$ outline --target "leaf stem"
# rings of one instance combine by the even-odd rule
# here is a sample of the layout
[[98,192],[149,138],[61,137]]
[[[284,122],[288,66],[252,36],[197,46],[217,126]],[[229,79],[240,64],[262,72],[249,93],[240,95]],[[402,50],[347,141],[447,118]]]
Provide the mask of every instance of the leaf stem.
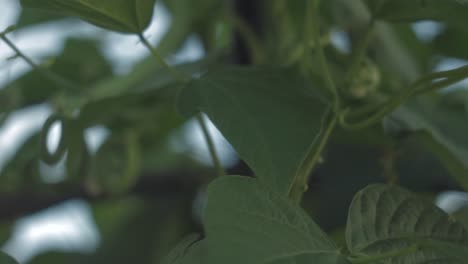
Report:
[[318,12],[320,4],[320,0],[309,0],[307,6],[306,23],[309,22],[313,24],[313,27],[311,28],[312,38],[314,41],[316,50],[326,83],[327,87],[332,94],[333,106],[333,112],[336,114],[340,112],[340,100],[338,92],[335,84],[332,77],[325,54],[323,46],[321,45],[320,32],[320,24]]
[[[356,130],[365,128],[374,125],[387,115],[392,112],[411,97],[417,95],[432,91],[438,90],[468,78],[468,66],[464,66],[453,70],[433,73],[432,73],[412,83],[406,91],[390,99],[382,105],[364,109],[365,111],[358,110],[354,112],[363,115],[374,111],[374,113],[362,121],[351,123],[346,120],[346,116],[354,114],[350,110],[344,111],[340,114],[340,124],[343,128],[351,130]],[[440,79],[441,80],[433,81],[436,79]]]
[[37,64],[20,50],[6,35],[8,33],[12,30],[7,30],[1,33],[0,34],[0,39],[4,41],[4,43],[12,49],[17,55],[19,57],[25,61],[30,67],[39,72],[45,77],[61,86],[73,89],[78,89],[79,86],[57,74]]
[[196,117],[198,122],[200,125],[202,129],[204,137],[208,147],[208,149],[212,158],[214,166],[218,176],[226,175],[221,165],[220,161],[218,157],[214,143],[205,120],[202,113],[198,113]]
[[156,50],[142,33],[141,32],[138,36],[143,45],[148,49],[153,57],[166,69],[178,80],[182,83],[183,83],[187,82],[190,78],[187,76],[177,71],[166,62],[162,56],[160,56],[159,52]]
[[308,178],[310,174],[320,160],[323,151],[338,121],[338,117],[335,113],[331,113],[332,117],[327,126],[323,134],[319,135],[319,141],[318,145],[312,144],[305,159],[304,160],[297,174],[297,177],[294,182],[290,191],[289,196],[292,200],[299,202],[301,200],[303,193],[307,190],[308,186]]
[[[202,129],[202,132],[206,141],[214,166],[218,176],[221,176],[225,174],[220,163],[212,136],[208,129],[205,121],[201,112],[196,115],[197,121]],[[165,68],[182,84],[186,83],[191,79],[189,77],[171,67],[158,52],[149,42],[141,32],[138,36],[143,44],[158,61],[161,65]]]
[[[314,45],[319,58],[320,64],[326,80],[326,84],[332,95],[332,101],[333,99],[331,115],[332,116],[323,134],[319,133],[319,141],[318,145],[312,144],[296,175],[289,192],[289,196],[293,201],[300,202],[303,194],[308,189],[308,177],[319,161],[322,153],[337,123],[340,110],[340,98],[331,74],[329,68],[326,56],[322,45],[321,45],[319,20],[318,11],[320,4],[320,0],[309,0],[307,4],[306,18],[305,23],[307,24],[311,23],[314,25],[310,29],[306,29],[306,33],[311,34],[315,45]],[[328,119],[328,112],[323,118]]]

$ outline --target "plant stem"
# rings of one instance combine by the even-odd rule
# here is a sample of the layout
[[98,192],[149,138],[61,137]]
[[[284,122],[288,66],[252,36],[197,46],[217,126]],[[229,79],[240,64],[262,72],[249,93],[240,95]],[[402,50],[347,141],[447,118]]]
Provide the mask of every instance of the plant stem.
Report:
[[143,45],[148,49],[154,58],[166,69],[178,80],[182,83],[183,83],[187,82],[190,78],[177,71],[166,62],[160,55],[157,50],[153,47],[142,33],[141,32],[138,36]]
[[340,100],[338,92],[330,71],[323,47],[320,40],[320,24],[318,12],[320,4],[320,0],[309,0],[307,5],[307,9],[306,22],[310,21],[313,25],[312,30],[311,28],[312,38],[314,41],[316,50],[319,60],[325,79],[327,87],[330,91],[332,95],[333,112],[336,114],[340,112]]
[[335,113],[330,113],[332,114],[332,118],[329,122],[325,130],[322,135],[319,135],[320,141],[316,147],[313,143],[307,155],[298,172],[295,180],[290,191],[289,196],[292,200],[299,202],[301,200],[303,193],[307,190],[308,178],[310,174],[320,160],[323,151],[337,123],[338,117]]
[[39,72],[45,77],[61,86],[73,89],[77,89],[80,87],[79,86],[66,79],[59,75],[49,70],[38,65],[34,62],[19,49],[6,35],[6,32],[4,32],[0,34],[0,39],[4,41],[17,55],[18,56],[26,62],[30,67]]
[[222,167],[218,157],[214,143],[205,120],[202,113],[198,113],[196,117],[198,122],[200,125],[202,129],[204,137],[208,147],[208,149],[212,158],[214,166],[218,176],[226,175]]
[[[346,115],[353,114],[346,111],[342,112],[340,116],[340,124],[343,128],[351,130],[357,130],[365,128],[375,124],[387,115],[392,112],[414,95],[418,95],[427,92],[438,90],[463,80],[468,77],[468,66],[464,66],[453,70],[433,73],[423,77],[420,79],[412,83],[406,91],[399,95],[390,99],[385,103],[379,107],[369,108],[369,112],[375,110],[374,113],[364,120],[350,124],[346,119]],[[433,81],[435,79],[441,79],[443,80]],[[360,114],[364,114],[367,112],[363,112]]]
[[[303,194],[307,189],[308,177],[319,161],[322,153],[336,125],[338,119],[340,108],[340,99],[334,82],[331,75],[326,57],[320,39],[320,28],[318,12],[320,0],[309,0],[307,6],[306,23],[312,23],[313,27],[308,30],[306,28],[306,33],[310,33],[315,44],[315,48],[318,55],[322,70],[325,76],[327,86],[332,95],[332,100],[333,100],[331,113],[332,117],[327,126],[323,134],[319,133],[320,141],[316,147],[312,144],[305,159],[303,160],[289,191],[289,197],[296,202],[300,202]],[[328,119],[328,114],[326,114],[324,118]]]
[[[212,136],[209,131],[207,127],[206,123],[201,112],[196,115],[197,121],[202,128],[202,132],[206,141],[214,166],[218,176],[221,176],[225,174],[220,163],[215,146]],[[149,42],[144,36],[141,32],[138,36],[142,43],[159,62],[162,66],[166,68],[177,80],[183,84],[189,81],[190,77],[187,76],[176,70],[172,67],[164,60],[153,46]]]

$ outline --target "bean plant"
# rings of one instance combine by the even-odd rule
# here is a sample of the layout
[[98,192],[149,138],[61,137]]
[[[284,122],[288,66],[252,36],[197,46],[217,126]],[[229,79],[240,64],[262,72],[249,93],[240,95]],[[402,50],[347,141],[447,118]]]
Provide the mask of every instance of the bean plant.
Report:
[[[125,212],[142,208],[136,201],[120,204],[119,199],[128,196],[140,182],[144,170],[160,166],[171,134],[187,120],[195,120],[201,128],[214,168],[202,172],[205,176],[198,183],[201,198],[201,229],[182,228],[168,236],[168,224],[193,217],[183,213],[152,215],[157,208],[181,206],[174,200],[161,198],[151,207],[144,207],[141,222],[133,222],[124,230],[136,233],[130,241],[118,240],[121,246],[96,256],[66,255],[43,263],[120,263],[209,264],[213,263],[272,264],[352,264],[385,263],[389,264],[468,263],[468,221],[464,210],[447,213],[436,206],[425,186],[435,165],[455,190],[468,190],[468,94],[462,81],[468,77],[468,65],[438,71],[436,65],[444,58],[468,59],[468,2],[457,0],[272,0],[268,1],[178,0],[88,0],[19,0],[23,10],[17,25],[6,28],[0,37],[15,53],[15,60],[24,60],[32,70],[1,90],[3,116],[28,106],[44,103],[51,105],[54,111],[43,125],[42,131],[26,142],[2,173],[2,192],[15,194],[26,188],[50,192],[81,190],[79,197],[93,201],[103,199]],[[137,37],[138,45],[146,46],[148,57],[126,75],[115,75],[110,65],[90,40],[76,39],[68,41],[62,54],[50,62],[36,62],[15,45],[9,35],[29,25],[66,18],[78,18],[106,30]],[[333,232],[314,220],[316,204],[325,207],[349,191],[354,192],[348,208],[344,227]],[[362,164],[353,163],[362,153],[348,153],[338,160],[329,159],[331,149],[341,144],[379,148],[379,172],[359,169]],[[252,173],[233,173],[220,162],[219,147],[213,139],[207,117],[220,131]],[[155,46],[146,30],[152,21],[154,6],[164,5],[171,15],[171,25],[162,40]],[[194,62],[168,63],[168,59],[194,34],[201,40],[205,56]],[[58,187],[40,183],[37,162],[51,166],[64,162],[67,180]],[[112,133],[95,154],[88,149],[84,132],[95,125],[106,126]],[[171,248],[144,241],[146,252],[126,248],[149,235],[152,223],[158,226],[159,241],[170,240]],[[320,169],[327,166],[340,172],[342,180],[334,182],[335,189],[314,186],[314,175],[322,171],[322,178],[333,177]],[[399,167],[400,149],[418,149],[417,155],[427,157],[416,174],[411,167],[416,157]],[[440,32],[428,39],[418,38],[413,28],[423,22],[438,25]],[[57,149],[52,150],[46,142],[55,124],[61,124],[62,130]],[[251,17],[235,11],[240,2],[251,7]],[[200,164],[177,161],[177,166],[199,171]],[[9,257],[1,254],[0,263],[16,263]],[[319,190],[328,194],[328,200],[313,195]],[[124,214],[108,212],[116,222]],[[355,192],[353,181],[366,182]],[[141,261],[136,255],[152,253]]]

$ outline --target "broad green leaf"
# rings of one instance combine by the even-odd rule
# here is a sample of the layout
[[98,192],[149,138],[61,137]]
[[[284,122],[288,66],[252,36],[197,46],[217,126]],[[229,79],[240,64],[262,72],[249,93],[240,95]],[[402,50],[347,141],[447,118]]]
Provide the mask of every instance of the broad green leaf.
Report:
[[321,264],[350,264],[344,256],[337,253],[321,253],[313,254],[307,253],[303,253],[297,255],[278,258],[271,261],[265,262],[265,264]]
[[142,33],[151,21],[156,0],[20,0],[23,7],[39,8],[43,10],[52,11],[67,15],[77,16],[86,21],[103,28],[124,33]]
[[432,263],[447,263],[460,264],[465,263],[465,258],[468,247],[468,232],[462,225],[434,205],[399,187],[383,185],[371,185],[359,192],[354,198],[349,211],[346,235],[347,246],[354,257],[365,259],[378,259],[385,263],[413,264]]
[[7,255],[1,251],[0,252],[0,264],[18,264],[13,258]]
[[[373,15],[377,18],[392,22],[413,22],[423,20],[434,20],[463,25],[468,22],[468,2],[457,0],[414,0],[410,1],[404,0],[385,0],[381,1],[373,0],[367,0],[370,7],[374,11]],[[379,2],[382,2],[381,6]]]
[[313,85],[300,77],[296,71],[286,69],[254,67],[220,67],[209,72],[200,78],[192,81],[181,93],[178,105],[181,112],[188,117],[200,111],[205,112],[241,156],[253,170],[261,182],[280,194],[287,194],[291,187],[294,178],[302,162],[310,147],[317,139],[320,133],[322,120],[327,107],[313,91]]
[[390,132],[403,132],[407,131],[414,132],[426,132],[430,135],[437,145],[432,144],[428,146],[441,161],[444,162],[455,178],[465,189],[468,189],[468,177],[466,173],[468,169],[468,137],[466,136],[468,132],[468,116],[463,109],[449,107],[442,101],[440,97],[432,97],[430,95],[417,98],[401,106],[386,119],[387,127]]
[[227,176],[216,180],[208,187],[208,198],[205,216],[205,231],[207,238],[207,243],[213,263],[233,263],[256,264],[265,262],[274,258],[302,253],[317,254],[327,253],[331,254],[338,253],[338,249],[328,237],[301,208],[288,199],[272,192],[261,185],[256,179],[237,176]]

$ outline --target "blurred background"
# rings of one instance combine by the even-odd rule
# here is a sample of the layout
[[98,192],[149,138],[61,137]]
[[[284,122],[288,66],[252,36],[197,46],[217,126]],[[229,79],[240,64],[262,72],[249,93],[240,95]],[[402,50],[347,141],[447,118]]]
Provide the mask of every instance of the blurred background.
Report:
[[[206,184],[215,176],[201,130],[194,120],[185,120],[174,111],[173,101],[177,85],[163,76],[168,74],[152,59],[137,37],[109,32],[73,18],[54,16],[34,10],[21,10],[17,0],[0,0],[0,32],[12,24],[19,27],[8,36],[19,48],[36,62],[88,87],[86,91],[62,91],[33,70],[4,43],[0,43],[0,248],[23,263],[157,263],[180,238],[192,232],[202,232],[201,218]],[[396,174],[402,185],[425,195],[443,209],[451,213],[468,204],[468,197],[452,179],[445,165],[418,142],[405,142],[405,146],[389,147],[384,144],[363,143],[362,138],[344,140],[338,133],[324,155],[324,161],[312,177],[303,205],[324,229],[340,238],[351,198],[356,191],[372,182],[385,182]],[[185,0],[167,0],[157,4],[153,21],[145,34],[170,63],[193,75],[200,74],[212,58],[220,51],[229,50],[229,62],[246,63],[248,57],[238,35],[229,21],[203,9],[197,10]],[[79,164],[71,164],[72,146],[57,164],[49,165],[39,160],[39,133],[46,119],[57,110],[66,112],[77,102],[90,96],[94,98],[80,113],[89,119],[83,130],[83,145],[77,147]],[[396,32],[415,38],[419,46],[429,46],[445,40],[440,37],[452,29],[439,22],[425,21],[413,24],[407,28],[395,27]],[[214,126],[208,123],[223,165],[230,174],[252,175],[250,171]],[[345,54],[350,52],[354,42],[349,31],[338,27],[331,30],[330,41],[334,48]],[[430,63],[429,71],[449,70],[468,63],[463,57],[443,53]],[[240,17],[255,28],[256,15],[245,10],[252,10],[249,1],[234,1],[233,7]],[[47,137],[47,148],[56,149],[62,136],[61,124],[54,124]],[[85,166],[92,173],[77,176],[73,168]],[[451,86],[450,91],[468,88],[467,81]],[[107,97],[110,86],[125,92]],[[206,41],[210,33],[216,37],[214,41]]]

